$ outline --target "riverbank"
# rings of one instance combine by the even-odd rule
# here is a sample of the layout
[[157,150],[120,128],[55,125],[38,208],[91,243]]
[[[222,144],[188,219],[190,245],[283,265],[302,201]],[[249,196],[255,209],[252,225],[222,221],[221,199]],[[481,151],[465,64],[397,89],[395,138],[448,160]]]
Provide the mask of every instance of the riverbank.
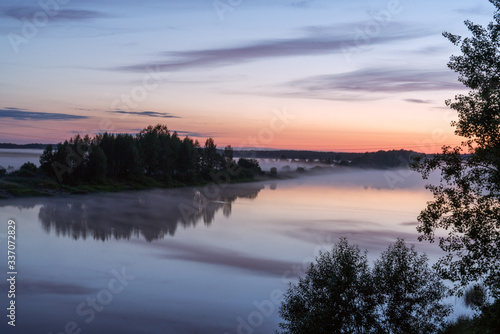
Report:
[[[107,192],[116,192],[140,190],[176,188],[203,186],[216,183],[207,181],[193,182],[185,183],[177,181],[159,181],[151,178],[145,177],[122,181],[114,180],[109,180],[102,184],[85,184],[73,185],[60,183],[48,177],[30,177],[6,176],[0,179],[0,199],[6,199],[22,197],[49,197],[61,195],[81,194]],[[253,178],[241,179],[223,183],[227,184],[248,183],[261,181],[289,179],[297,177],[298,172],[289,172],[276,175],[264,174]]]

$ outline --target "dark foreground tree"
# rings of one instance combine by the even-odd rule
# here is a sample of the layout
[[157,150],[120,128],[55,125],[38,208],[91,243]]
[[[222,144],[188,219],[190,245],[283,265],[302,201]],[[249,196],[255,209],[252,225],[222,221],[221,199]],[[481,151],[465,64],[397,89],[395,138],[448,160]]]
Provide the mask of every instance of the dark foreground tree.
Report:
[[310,265],[305,277],[300,279],[297,285],[291,285],[284,297],[284,302],[281,307],[280,315],[286,321],[280,325],[284,333],[297,334],[305,334],[322,333],[326,334],[345,333],[377,333],[377,325],[375,289],[368,264],[367,256],[355,245],[349,245],[346,239],[341,239],[339,243],[334,246],[331,252],[321,253],[317,259],[317,263]]
[[465,138],[459,147],[443,147],[443,152],[428,159],[421,157],[415,160],[412,167],[427,178],[432,171],[441,170],[441,185],[428,185],[435,198],[420,214],[418,231],[422,233],[421,240],[433,241],[437,230],[442,229],[447,230],[447,236],[439,238],[440,247],[448,254],[437,263],[443,278],[456,282],[456,290],[459,296],[469,284],[481,280],[495,298],[500,297],[500,0],[489,0],[496,8],[494,19],[486,28],[466,20],[465,24],[473,36],[465,38],[448,33],[443,33],[452,43],[461,48],[462,55],[451,57],[448,66],[459,74],[459,81],[472,90],[466,95],[457,95],[454,101],[448,100],[447,105],[458,112],[458,121],[452,123],[456,134]]
[[295,285],[291,285],[285,294],[280,313],[285,322],[280,325],[284,333],[299,334],[323,333],[327,334],[346,333],[360,334],[367,333],[435,333],[451,310],[449,306],[441,303],[446,294],[446,289],[437,276],[429,266],[425,255],[419,255],[413,248],[408,248],[402,239],[389,247],[375,264],[374,271],[369,268],[366,252],[361,252],[358,246],[348,244],[347,239],[342,239],[333,248],[331,252],[321,253],[315,264],[311,264],[305,276]]
[[381,302],[379,307],[384,333],[434,333],[444,324],[444,320],[451,311],[451,307],[441,302],[446,295],[447,289],[441,281],[439,276],[428,266],[428,257],[424,254],[420,255],[414,250],[414,246],[407,247],[403,239],[398,239],[396,243],[389,246],[375,263],[373,274],[378,296]]

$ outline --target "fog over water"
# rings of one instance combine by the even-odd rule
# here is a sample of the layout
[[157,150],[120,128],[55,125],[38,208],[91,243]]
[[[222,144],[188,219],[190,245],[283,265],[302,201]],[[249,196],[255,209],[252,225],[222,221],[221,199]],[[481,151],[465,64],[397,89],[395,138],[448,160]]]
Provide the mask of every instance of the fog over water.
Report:
[[[0,216],[5,232],[8,218],[17,222],[18,278],[18,329],[20,333],[36,332],[55,333],[64,332],[65,324],[73,320],[84,333],[236,333],[243,320],[256,333],[273,333],[279,322],[278,305],[272,301],[275,294],[286,289],[288,281],[300,273],[320,250],[327,250],[342,236],[368,250],[371,261],[400,236],[421,251],[426,251],[433,262],[442,254],[435,244],[417,242],[416,217],[431,197],[419,175],[407,170],[365,170],[347,169],[323,174],[306,173],[300,177],[292,179],[206,187],[78,195],[44,198],[11,199],[0,201]],[[120,293],[113,294],[109,303],[103,296],[115,273],[123,271],[132,278]],[[91,320],[87,298],[99,298],[107,303]],[[6,244],[6,233],[0,235],[1,246]],[[273,306],[265,312],[258,308],[263,305]],[[263,320],[254,318],[259,311]],[[6,283],[1,283],[1,289],[7,289]],[[7,326],[3,321],[0,330]]]

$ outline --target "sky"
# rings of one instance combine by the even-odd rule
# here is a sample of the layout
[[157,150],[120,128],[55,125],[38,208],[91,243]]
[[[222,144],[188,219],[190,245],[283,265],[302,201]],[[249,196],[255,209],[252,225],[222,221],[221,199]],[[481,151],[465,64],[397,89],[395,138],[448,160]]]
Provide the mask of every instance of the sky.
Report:
[[467,36],[463,21],[469,19],[476,23],[485,24],[492,20],[494,8],[487,0],[343,0],[153,0],[149,1],[69,0],[9,1],[0,2],[0,142],[27,143],[57,143],[80,133],[136,133],[148,125],[166,124],[170,130],[203,142],[212,136],[219,147],[292,149],[356,152],[396,149],[410,149],[428,153],[440,151],[441,145],[457,145],[462,139],[455,135],[450,123],[458,116],[446,107],[445,100],[468,91],[457,80],[457,74],[447,68],[448,57],[461,52],[441,35],[444,31]]

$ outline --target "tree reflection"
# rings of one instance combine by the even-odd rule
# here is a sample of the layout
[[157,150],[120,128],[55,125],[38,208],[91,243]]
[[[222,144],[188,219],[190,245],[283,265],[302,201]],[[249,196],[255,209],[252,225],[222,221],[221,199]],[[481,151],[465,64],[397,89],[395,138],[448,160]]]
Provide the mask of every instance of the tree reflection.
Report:
[[207,226],[211,225],[217,212],[222,209],[223,216],[229,217],[232,210],[232,203],[239,198],[254,199],[264,187],[260,185],[247,185],[219,188],[215,195],[205,197],[204,192],[191,189],[164,190],[100,195],[75,196],[45,200],[39,212],[38,216],[43,227],[47,233],[54,231],[59,236],[71,237],[76,240],[80,238],[84,239],[91,238],[105,241],[111,238],[118,239],[129,239],[133,236],[144,237],[147,241],[151,241],[163,238],[167,235],[173,236],[179,224],[184,228],[195,227],[201,220]]

